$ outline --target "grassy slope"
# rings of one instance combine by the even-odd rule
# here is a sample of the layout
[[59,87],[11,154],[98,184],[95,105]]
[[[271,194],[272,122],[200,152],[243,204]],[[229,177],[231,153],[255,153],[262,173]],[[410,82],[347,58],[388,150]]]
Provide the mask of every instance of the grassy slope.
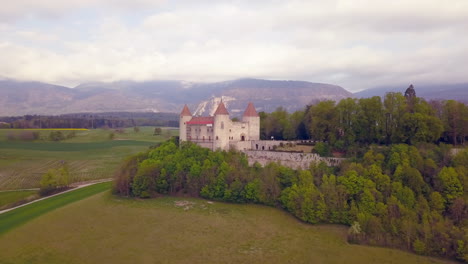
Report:
[[0,214],[0,235],[9,231],[16,227],[21,225],[37,217],[73,202],[77,201],[95,194],[109,189],[112,183],[110,182],[106,182],[93,185],[76,190],[33,203],[5,213]]
[[148,200],[133,200],[115,197],[106,192],[69,205],[44,215],[26,224],[0,236],[0,262],[9,263],[447,263],[441,260],[427,258],[396,250],[347,244],[345,240],[346,228],[341,226],[304,224],[283,211],[263,206],[215,203],[211,204],[204,200],[194,199],[186,199],[194,204],[186,208],[175,206],[175,202],[183,198],[163,198]]
[[[21,131],[15,130],[11,131],[6,129],[0,130],[0,190],[38,187],[41,175],[45,173],[48,169],[60,167],[63,160],[69,164],[72,182],[76,182],[111,177],[123,158],[135,153],[146,150],[149,146],[166,139],[169,135],[166,129],[161,136],[152,136],[154,128],[150,127],[142,127],[140,133],[135,133],[132,129],[128,129],[122,134],[115,134],[115,140],[109,140],[109,135],[113,130],[101,130],[77,131],[75,138],[65,140],[61,142],[51,142],[44,139],[33,142],[7,141],[7,133],[20,133]],[[51,131],[41,131],[41,137],[45,138]],[[176,130],[171,130],[172,135],[178,134]],[[65,134],[70,133],[65,130]]]
[[11,204],[25,199],[32,196],[36,195],[37,191],[7,191],[5,192],[0,192],[0,209],[9,204]]

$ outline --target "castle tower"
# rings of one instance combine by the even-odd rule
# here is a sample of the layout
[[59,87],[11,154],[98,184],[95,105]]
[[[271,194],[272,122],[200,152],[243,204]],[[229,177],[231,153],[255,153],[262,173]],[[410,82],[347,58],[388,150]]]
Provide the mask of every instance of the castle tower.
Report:
[[185,141],[187,141],[187,125],[186,123],[192,119],[192,115],[190,111],[187,106],[186,104],[180,114],[179,127],[179,140],[180,142]]
[[247,140],[259,140],[260,138],[260,118],[253,104],[250,101],[243,115],[242,120],[244,122],[248,122],[248,136]]
[[230,121],[229,114],[223,102],[221,101],[217,109],[214,114],[214,128],[213,132],[214,140],[214,145],[213,150],[220,149],[225,150],[229,150],[229,133]]

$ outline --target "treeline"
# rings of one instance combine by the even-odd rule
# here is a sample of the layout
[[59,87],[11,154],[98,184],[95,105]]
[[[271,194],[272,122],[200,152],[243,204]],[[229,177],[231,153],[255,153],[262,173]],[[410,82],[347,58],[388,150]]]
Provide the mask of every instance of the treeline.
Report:
[[383,100],[378,96],[360,99],[350,98],[344,99],[337,103],[333,101],[323,101],[311,106],[307,106],[305,110],[290,114],[282,108],[268,114],[261,111],[261,139],[268,139],[272,137],[279,139],[310,139],[327,142],[332,147],[339,151],[348,151],[351,146],[373,144],[397,144],[401,143],[412,144],[419,142],[440,142],[452,144],[464,144],[468,137],[468,105],[452,100],[426,102],[423,98],[413,97],[407,98],[400,93],[386,93]]
[[17,117],[0,117],[0,124],[0,128],[17,128],[21,129],[30,128],[84,128],[88,129],[97,128],[117,128],[141,126],[163,126],[176,127],[179,125],[178,120],[178,115],[173,113],[135,113],[117,112],[115,113],[104,113],[82,114],[70,114],[54,116],[28,115]]
[[353,242],[399,248],[412,251],[419,254],[452,258],[468,262],[468,150],[464,150],[452,157],[449,145],[421,144],[417,147],[404,144],[371,147],[363,157],[354,162],[346,162],[338,167],[327,167],[324,163],[312,164],[308,170],[296,170],[273,163],[261,168],[259,164],[250,167],[246,156],[238,152],[213,152],[186,141],[179,147],[174,140],[166,142],[154,149],[128,158],[117,173],[114,190],[119,195],[147,198],[162,195],[184,195],[237,203],[257,203],[283,208],[305,222],[314,223],[334,223],[350,225],[349,240]]

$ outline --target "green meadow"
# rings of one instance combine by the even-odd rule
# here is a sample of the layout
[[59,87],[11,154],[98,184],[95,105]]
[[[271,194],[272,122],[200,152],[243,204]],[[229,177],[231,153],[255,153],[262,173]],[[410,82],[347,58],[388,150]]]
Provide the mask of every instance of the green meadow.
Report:
[[[77,182],[108,178],[112,177],[114,172],[125,157],[145,150],[150,146],[162,141],[178,133],[177,130],[163,129],[162,135],[153,136],[154,127],[140,127],[140,132],[135,132],[132,128],[128,128],[119,133],[111,129],[78,130],[74,132],[76,136],[57,142],[48,140],[49,130],[37,130],[40,135],[39,140],[31,141],[11,140],[8,136],[22,133],[22,130],[0,129],[0,190],[9,190],[33,188],[39,187],[41,176],[50,169],[57,168],[66,162],[68,164],[72,182]],[[69,130],[61,130],[65,136],[73,132]],[[113,132],[113,137],[109,136]]]
[[[301,222],[284,211],[265,206],[230,204],[190,198],[164,197],[155,199],[143,200],[122,198],[111,195],[108,190],[82,199],[73,194],[70,200],[80,200],[57,208],[47,209],[47,213],[12,228],[0,235],[0,263],[396,263],[452,263],[448,261],[420,256],[397,250],[382,248],[353,245],[346,242],[347,227],[331,225],[312,225]],[[21,219],[23,214],[19,213],[14,217]],[[40,208],[45,206],[38,204]]]
[[111,186],[113,182],[104,182],[85,187],[55,196],[23,206],[13,210],[0,214],[0,234],[7,232],[33,219],[49,212],[53,210],[88,197],[94,194],[108,190]]

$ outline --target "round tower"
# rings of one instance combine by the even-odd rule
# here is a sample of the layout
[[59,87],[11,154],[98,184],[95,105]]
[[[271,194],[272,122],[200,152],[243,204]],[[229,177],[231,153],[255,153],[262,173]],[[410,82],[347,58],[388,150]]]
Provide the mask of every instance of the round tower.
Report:
[[230,121],[229,114],[223,102],[221,101],[217,109],[214,114],[214,128],[213,132],[214,140],[214,145],[213,150],[219,149],[224,150],[229,150],[229,127]]
[[259,140],[260,138],[260,118],[253,104],[250,101],[243,115],[242,120],[244,122],[248,123],[248,136],[247,140]]
[[185,141],[187,141],[187,125],[186,123],[192,119],[192,116],[190,111],[187,106],[186,104],[180,114],[179,125],[179,140],[180,142]]

